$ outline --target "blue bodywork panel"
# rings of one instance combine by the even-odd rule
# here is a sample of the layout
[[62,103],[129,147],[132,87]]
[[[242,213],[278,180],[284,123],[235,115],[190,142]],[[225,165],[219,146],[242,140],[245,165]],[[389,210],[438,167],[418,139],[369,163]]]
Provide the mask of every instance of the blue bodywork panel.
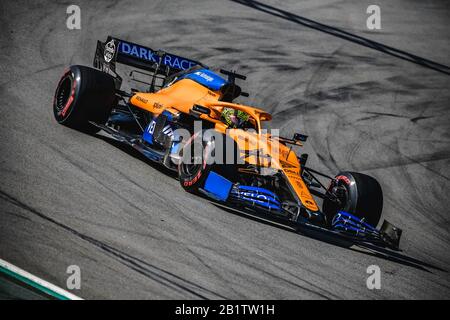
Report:
[[230,191],[232,187],[232,182],[218,174],[212,171],[211,171],[208,176],[205,182],[204,189],[210,196],[217,200],[226,201],[229,195]]
[[[127,62],[126,58],[139,60],[148,64],[153,64],[158,62],[159,60],[156,50],[137,44],[127,41],[115,39],[118,41],[117,60],[119,62]],[[198,64],[198,62],[182,57],[169,53],[165,53],[162,59],[162,64],[170,67],[177,70],[186,70]]]
[[130,115],[128,114],[116,112],[118,113],[112,113],[108,121],[116,124],[133,123],[135,123],[135,119]]
[[281,211],[281,206],[280,201],[277,195],[271,191],[264,188],[250,186],[237,185],[231,192],[232,199],[237,202],[243,202],[250,205],[263,208],[268,210]]
[[363,221],[364,220],[351,214],[343,211],[339,211],[334,217],[332,223],[332,230],[343,232],[357,236],[366,236],[379,237],[379,231],[374,227]]
[[250,186],[237,185],[233,185],[233,183],[215,172],[211,171],[208,176],[205,182],[204,188],[203,188],[207,195],[217,200],[224,201],[230,200],[235,203],[239,203],[261,208],[272,211],[281,211],[281,206],[280,201],[277,195],[271,191],[263,188]]
[[155,128],[156,122],[156,118],[154,118],[149,124],[145,130],[143,134],[143,139],[147,142],[151,144],[153,144],[153,133]]
[[194,81],[206,87],[211,90],[216,91],[220,90],[227,82],[227,81],[212,71],[207,69],[199,69],[201,70],[196,70],[184,75],[181,79],[189,79]]

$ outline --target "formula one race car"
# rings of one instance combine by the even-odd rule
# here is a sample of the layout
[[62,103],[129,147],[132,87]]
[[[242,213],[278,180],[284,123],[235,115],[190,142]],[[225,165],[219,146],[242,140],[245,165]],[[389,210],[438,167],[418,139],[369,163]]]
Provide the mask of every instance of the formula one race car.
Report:
[[[58,84],[54,98],[53,109],[56,120],[61,124],[92,134],[102,130],[115,139],[131,146],[150,159],[178,173],[180,184],[186,191],[205,196],[219,205],[242,212],[252,212],[304,228],[309,228],[361,243],[368,243],[393,249],[399,249],[401,230],[385,220],[380,229],[376,228],[382,213],[383,199],[381,187],[375,179],[365,174],[353,172],[342,172],[333,177],[323,174],[306,166],[308,154],[297,156],[291,147],[303,145],[308,136],[296,132],[292,138],[281,137],[264,129],[264,125],[272,116],[263,110],[232,102],[240,96],[248,96],[235,81],[245,80],[245,76],[226,70],[214,71],[199,62],[108,36],[106,43],[98,42],[94,62],[95,69],[76,65],[67,69]],[[116,62],[139,69],[130,71],[130,78],[146,86],[144,92],[132,89],[128,92],[121,90],[122,78],[116,71]],[[328,186],[319,180],[318,176],[329,181]],[[315,199],[322,200],[321,209]]]

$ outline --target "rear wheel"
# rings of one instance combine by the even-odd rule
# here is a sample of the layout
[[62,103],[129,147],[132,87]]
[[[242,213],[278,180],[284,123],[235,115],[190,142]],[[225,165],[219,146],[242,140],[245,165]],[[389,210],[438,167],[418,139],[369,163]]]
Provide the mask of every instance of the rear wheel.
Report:
[[341,210],[352,214],[360,218],[364,218],[369,224],[376,227],[381,217],[383,205],[383,196],[381,186],[375,178],[361,173],[351,172],[341,172],[336,177],[336,182],[332,182],[328,190],[337,195],[343,204],[339,205],[329,200],[324,200],[323,207],[323,211],[327,218],[329,225],[336,213]]
[[88,122],[91,121],[101,124],[105,124],[111,112],[112,107],[116,102],[114,78],[112,76],[98,70],[88,67],[75,65],[70,67],[63,75],[59,82],[55,93],[53,106],[54,116],[59,123],[78,130],[89,133],[94,133],[100,130]]

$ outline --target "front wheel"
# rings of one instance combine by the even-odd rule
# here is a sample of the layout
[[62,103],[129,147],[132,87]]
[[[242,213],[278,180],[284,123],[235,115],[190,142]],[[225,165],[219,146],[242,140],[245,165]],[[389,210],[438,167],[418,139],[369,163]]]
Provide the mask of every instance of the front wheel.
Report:
[[213,165],[208,163],[208,155],[210,155],[209,149],[213,147],[213,141],[205,142],[202,138],[201,132],[200,132],[193,135],[186,143],[182,150],[181,157],[178,167],[178,175],[180,183],[187,192],[194,193],[198,193],[199,189],[203,186],[205,180]]
[[341,206],[328,199],[324,200],[323,205],[323,211],[326,216],[329,225],[337,212],[341,210],[347,212],[360,218],[364,218],[366,222],[375,227],[376,227],[381,217],[383,205],[383,196],[381,186],[375,178],[361,173],[353,172],[340,172],[335,178],[329,188],[329,192],[337,195],[341,202]]
[[195,134],[187,141],[182,150],[180,162],[178,166],[178,174],[181,185],[187,191],[193,193],[198,193],[199,189],[203,187],[205,180],[212,169],[217,173],[230,180],[236,179],[237,175],[237,164],[239,152],[239,148],[232,138],[225,135],[217,134],[217,136],[213,134],[208,134],[204,131]]

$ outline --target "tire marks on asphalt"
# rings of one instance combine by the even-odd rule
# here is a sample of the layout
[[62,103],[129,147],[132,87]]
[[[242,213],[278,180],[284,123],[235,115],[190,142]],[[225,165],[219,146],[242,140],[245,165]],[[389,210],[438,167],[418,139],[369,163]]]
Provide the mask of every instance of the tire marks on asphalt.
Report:
[[4,200],[24,210],[61,228],[83,240],[88,242],[107,254],[116,258],[121,263],[138,273],[172,290],[184,292],[195,298],[206,299],[209,297],[226,299],[227,298],[217,293],[165,270],[133,256],[106,243],[80,232],[37,210],[31,207],[0,189],[0,197]]

